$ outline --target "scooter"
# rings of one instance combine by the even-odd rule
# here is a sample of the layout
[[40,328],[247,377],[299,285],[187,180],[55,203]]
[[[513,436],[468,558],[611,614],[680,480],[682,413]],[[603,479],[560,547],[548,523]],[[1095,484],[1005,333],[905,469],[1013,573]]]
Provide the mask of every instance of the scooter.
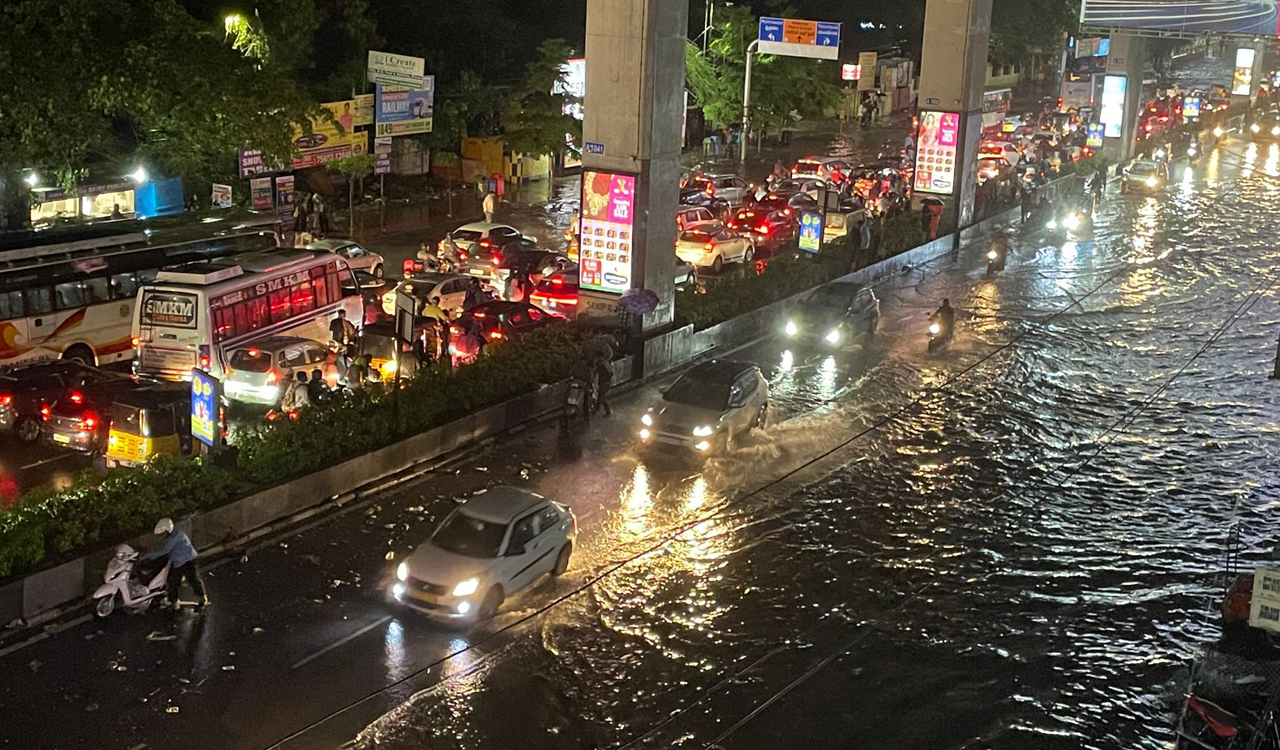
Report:
[[104,573],[104,583],[95,590],[93,597],[96,601],[95,612],[100,617],[108,617],[119,604],[135,611],[145,611],[154,600],[164,596],[170,567],[167,561],[154,573],[146,567],[140,568],[138,578],[132,576],[140,554],[127,544],[118,546]]
[[567,428],[575,425],[580,421],[584,420],[586,414],[590,407],[590,384],[578,377],[574,377],[568,382],[565,401],[561,417],[561,428]]
[[996,273],[1005,269],[1005,253],[994,247],[987,252],[988,265],[987,265],[986,276],[990,277]]
[[936,350],[949,343],[953,334],[953,326],[945,326],[940,322],[936,320],[932,320],[928,328],[929,334],[927,349],[928,353],[934,353]]

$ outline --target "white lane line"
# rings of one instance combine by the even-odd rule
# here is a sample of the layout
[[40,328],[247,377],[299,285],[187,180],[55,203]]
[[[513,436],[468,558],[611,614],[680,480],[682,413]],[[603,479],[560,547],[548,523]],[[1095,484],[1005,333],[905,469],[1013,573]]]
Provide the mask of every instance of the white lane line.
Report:
[[305,657],[291,666],[291,669],[295,670],[330,651],[339,647],[384,624],[393,618],[388,615],[376,621]]
[[21,467],[22,470],[26,470],[50,463],[63,460],[72,457],[72,454],[66,453],[67,454],[58,455],[29,464]]
[[5,656],[47,638],[49,634],[45,632],[41,632],[33,637],[7,647],[0,649],[0,658]]

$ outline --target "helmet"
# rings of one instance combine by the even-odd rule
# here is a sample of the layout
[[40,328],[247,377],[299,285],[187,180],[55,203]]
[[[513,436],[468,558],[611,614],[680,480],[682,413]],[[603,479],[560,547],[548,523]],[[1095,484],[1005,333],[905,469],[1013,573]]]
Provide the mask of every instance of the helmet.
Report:
[[174,524],[172,520],[166,517],[159,520],[155,526],[153,533],[158,535],[160,534],[171,533],[174,529]]

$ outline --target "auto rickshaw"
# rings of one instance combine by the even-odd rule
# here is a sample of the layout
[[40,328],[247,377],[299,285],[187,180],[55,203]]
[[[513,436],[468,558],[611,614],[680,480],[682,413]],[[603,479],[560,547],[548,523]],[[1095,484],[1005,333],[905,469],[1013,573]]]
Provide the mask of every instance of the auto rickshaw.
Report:
[[158,455],[183,456],[192,455],[193,441],[190,426],[190,387],[185,385],[159,384],[127,391],[116,397],[110,407],[110,422],[105,459],[108,466],[138,466]]
[[401,344],[397,337],[393,320],[380,320],[364,326],[359,339],[358,355],[369,358],[367,376],[370,380],[384,382],[394,382],[397,371],[403,368],[402,377],[409,378],[416,370],[417,360],[411,352],[403,352]]

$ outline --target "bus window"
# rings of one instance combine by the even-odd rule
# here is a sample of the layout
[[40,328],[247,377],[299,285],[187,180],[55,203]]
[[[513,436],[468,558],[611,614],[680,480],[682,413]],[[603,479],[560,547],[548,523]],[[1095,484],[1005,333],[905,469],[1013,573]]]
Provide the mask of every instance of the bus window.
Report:
[[85,303],[84,292],[81,282],[77,281],[67,282],[54,286],[56,307],[59,310],[73,309],[83,307]]
[[138,287],[138,282],[136,276],[132,273],[122,273],[111,276],[109,280],[111,292],[114,299],[135,299]]
[[293,288],[291,296],[292,307],[295,315],[299,315],[315,308],[315,298],[312,285],[309,281],[305,281]]
[[245,331],[254,331],[269,325],[270,319],[269,315],[268,302],[267,297],[256,297],[243,303],[246,307],[249,327]]
[[0,293],[0,320],[8,320],[25,316],[23,305],[23,295],[21,291],[12,291],[10,292]]
[[89,304],[106,302],[110,300],[109,281],[107,277],[93,277],[84,280],[85,300]]
[[289,289],[284,289],[269,293],[271,315],[272,322],[282,322],[286,321],[292,317],[292,308]]
[[228,338],[241,335],[251,330],[249,322],[247,303],[239,303],[232,307],[234,322],[232,330]]
[[231,308],[224,307],[217,310],[213,311],[214,329],[214,340],[219,343],[234,336],[235,332],[233,312]]
[[26,311],[28,315],[35,315],[46,314],[52,311],[52,291],[50,287],[32,287],[25,290]]
[[313,277],[312,282],[311,281],[315,299],[317,305],[327,305],[330,301],[327,295],[327,281],[325,276],[323,274]]

